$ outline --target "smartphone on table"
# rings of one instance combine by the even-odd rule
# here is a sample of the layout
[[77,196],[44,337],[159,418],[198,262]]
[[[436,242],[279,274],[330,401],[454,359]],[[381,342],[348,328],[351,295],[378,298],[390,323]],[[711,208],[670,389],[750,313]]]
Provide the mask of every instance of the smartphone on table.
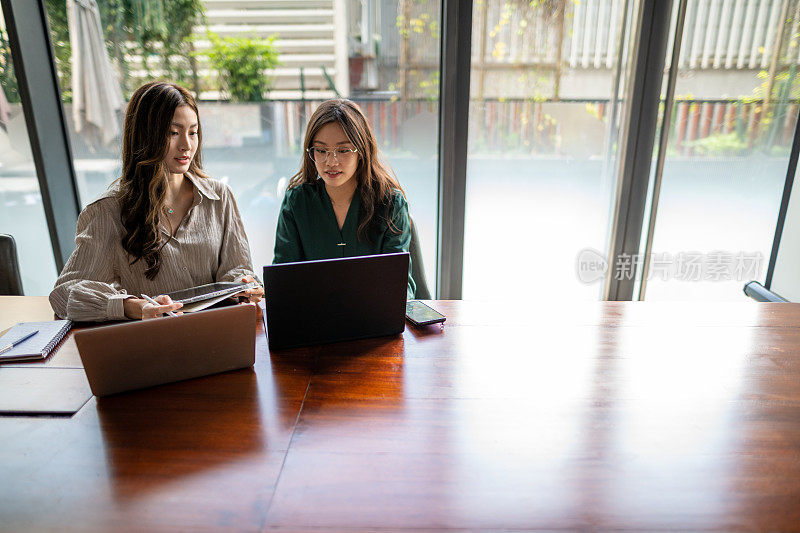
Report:
[[445,322],[446,318],[445,316],[418,300],[409,300],[406,304],[406,319],[412,324],[416,326],[423,326],[432,324]]

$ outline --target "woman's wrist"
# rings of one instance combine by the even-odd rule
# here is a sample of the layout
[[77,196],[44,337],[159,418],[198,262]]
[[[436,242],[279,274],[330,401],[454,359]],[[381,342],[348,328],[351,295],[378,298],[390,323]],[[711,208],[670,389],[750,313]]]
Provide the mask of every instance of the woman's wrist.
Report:
[[128,298],[123,301],[123,305],[125,316],[130,319],[138,320],[142,318],[142,309],[144,304],[147,303],[145,300],[136,298]]

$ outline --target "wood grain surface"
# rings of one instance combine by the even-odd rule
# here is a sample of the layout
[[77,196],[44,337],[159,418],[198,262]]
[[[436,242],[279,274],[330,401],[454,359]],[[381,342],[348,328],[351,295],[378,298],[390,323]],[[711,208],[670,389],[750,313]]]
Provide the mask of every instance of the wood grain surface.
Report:
[[[800,531],[800,304],[627,303],[509,304],[440,301],[430,303],[449,317],[444,325],[406,329],[402,336],[268,352],[260,320],[255,368],[90,401],[71,418],[0,417],[0,530],[150,531],[154,530],[307,531],[606,529],[641,530]],[[43,370],[80,366],[74,345],[68,341],[47,361],[33,365]],[[11,313],[9,300],[0,297],[1,315]]]

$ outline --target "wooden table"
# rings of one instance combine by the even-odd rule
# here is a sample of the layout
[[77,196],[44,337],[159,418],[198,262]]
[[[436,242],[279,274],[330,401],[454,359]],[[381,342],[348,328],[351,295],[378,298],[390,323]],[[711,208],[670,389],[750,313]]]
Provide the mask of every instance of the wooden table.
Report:
[[[443,328],[406,329],[402,336],[269,353],[260,329],[255,369],[233,372],[89,402],[72,418],[0,417],[0,530],[213,530],[258,531],[462,529],[479,530],[614,528],[629,529],[800,530],[800,304],[598,303],[501,305],[472,302],[433,302],[449,319]],[[73,343],[68,341],[43,367],[80,365]]]

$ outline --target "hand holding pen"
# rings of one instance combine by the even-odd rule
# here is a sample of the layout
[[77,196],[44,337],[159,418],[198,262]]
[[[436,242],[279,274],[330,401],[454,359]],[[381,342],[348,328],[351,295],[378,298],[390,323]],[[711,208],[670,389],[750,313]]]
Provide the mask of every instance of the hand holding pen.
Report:
[[169,296],[163,295],[159,296],[155,299],[145,294],[141,294],[141,297],[153,305],[145,305],[142,309],[142,319],[156,318],[161,316],[165,313],[169,316],[174,317],[178,315],[172,311],[178,309],[184,305],[180,302],[173,302]]

